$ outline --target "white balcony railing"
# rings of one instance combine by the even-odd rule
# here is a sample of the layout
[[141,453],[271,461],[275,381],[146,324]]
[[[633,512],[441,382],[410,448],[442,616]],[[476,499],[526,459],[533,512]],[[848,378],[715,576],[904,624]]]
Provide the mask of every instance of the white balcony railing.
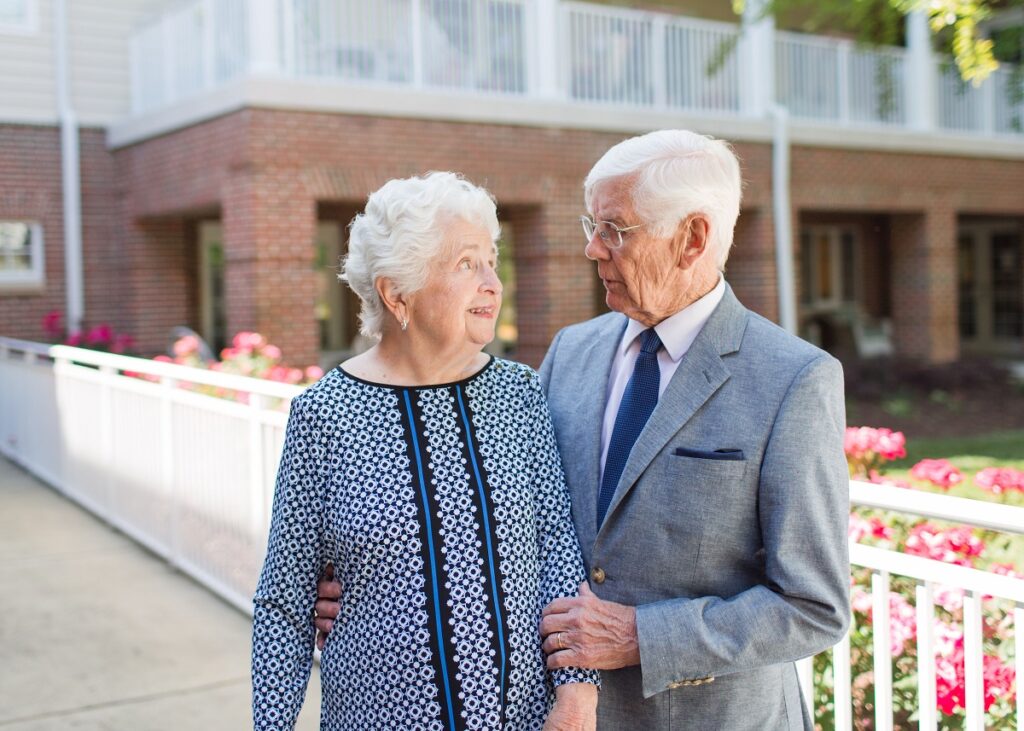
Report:
[[[0,338],[0,452],[174,564],[243,610],[248,612],[265,545],[276,467],[282,446],[288,401],[301,390],[297,387],[128,357]],[[1016,678],[1024,678],[1024,581],[896,552],[852,544],[851,564],[872,571],[874,689],[875,729],[891,728],[893,719],[889,603],[891,578],[904,577],[916,582],[917,635],[920,728],[936,728],[934,641],[929,631],[934,618],[933,593],[938,586],[963,590],[967,730],[982,731],[982,613],[990,611],[989,596],[1016,602],[1010,618],[999,618],[1016,630]],[[857,482],[851,483],[851,504],[946,520],[985,529],[1024,535],[1024,509]],[[852,729],[850,636],[829,652],[834,681],[833,728]],[[810,658],[799,664],[806,699],[814,699]],[[245,401],[218,399],[195,391],[218,387]],[[1017,729],[1024,709],[1018,689]]]
[[[184,0],[136,30],[131,39],[132,110],[137,115],[181,101],[245,75],[441,90],[610,105],[623,109],[683,110],[720,115],[759,116],[765,108],[742,97],[764,93],[740,79],[757,77],[754,67],[774,68],[775,98],[793,117],[837,125],[871,125],[896,128],[935,129],[974,134],[1024,135],[1024,102],[1020,97],[1021,80],[1006,66],[978,88],[963,85],[947,61],[939,59],[924,79],[914,78],[920,67],[909,63],[906,48],[863,48],[848,40],[784,32],[774,33],[774,53],[767,45],[759,52],[771,58],[751,58],[741,47],[762,48],[740,26],[668,14],[564,0],[252,0]],[[920,101],[907,92],[921,84],[936,87]],[[930,108],[912,115],[911,102]]]

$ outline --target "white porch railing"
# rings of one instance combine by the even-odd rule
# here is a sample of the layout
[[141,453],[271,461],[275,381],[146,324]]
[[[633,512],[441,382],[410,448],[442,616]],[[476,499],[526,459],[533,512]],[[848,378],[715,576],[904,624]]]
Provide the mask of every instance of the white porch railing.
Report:
[[[1004,67],[979,88],[964,87],[945,61],[936,61],[936,72],[920,80],[905,48],[863,48],[848,40],[785,32],[774,32],[774,51],[741,31],[741,25],[568,0],[184,0],[136,30],[131,39],[132,110],[136,115],[182,101],[243,75],[320,80],[603,104],[624,109],[683,110],[721,115],[762,115],[761,90],[740,81],[756,67],[774,68],[775,99],[794,117],[838,125],[875,125],[900,128],[939,129],[980,134],[1024,134],[1024,103],[1011,90],[1012,68]],[[934,87],[935,109],[912,115],[910,89],[917,83]]]
[[[263,558],[276,468],[283,442],[287,402],[301,391],[297,387],[105,353],[0,338],[0,452],[177,566],[244,611],[250,611],[250,600]],[[938,585],[965,590],[966,710],[969,731],[982,730],[982,596],[991,596],[1016,602],[1012,620],[1016,633],[1016,670],[1019,689],[1024,673],[1024,581],[896,552],[855,544],[850,547],[852,564],[872,571],[875,729],[892,727],[889,581],[898,575],[918,582],[916,602],[919,658],[933,658],[918,665],[921,728],[936,728],[934,643],[929,632],[934,617],[932,593]],[[892,510],[1010,533],[1024,534],[1024,509],[855,482],[850,487],[852,505]],[[852,729],[849,636],[830,651],[834,673],[834,728]],[[813,699],[811,658],[799,663],[806,700]],[[225,389],[245,401],[218,399],[194,391],[206,387]],[[1017,728],[1021,728],[1022,706],[1018,689]]]

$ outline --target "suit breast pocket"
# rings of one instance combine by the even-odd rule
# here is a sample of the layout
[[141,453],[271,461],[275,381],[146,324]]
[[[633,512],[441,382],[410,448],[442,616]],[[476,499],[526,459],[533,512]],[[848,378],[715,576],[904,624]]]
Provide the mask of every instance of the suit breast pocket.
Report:
[[732,504],[736,494],[744,494],[744,478],[748,464],[743,460],[702,458],[675,454],[669,450],[654,461],[639,485],[636,503],[648,537],[644,550],[649,562],[653,556],[671,557],[672,567],[663,572],[653,571],[652,576],[662,575],[666,581],[682,581],[682,585],[660,587],[666,591],[686,591],[700,558],[704,542],[730,527]]

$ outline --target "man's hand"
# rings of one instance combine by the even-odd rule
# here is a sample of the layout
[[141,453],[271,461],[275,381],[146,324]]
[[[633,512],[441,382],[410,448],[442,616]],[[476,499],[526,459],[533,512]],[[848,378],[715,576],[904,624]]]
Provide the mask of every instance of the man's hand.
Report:
[[322,650],[326,641],[326,637],[331,631],[335,620],[340,612],[340,599],[342,591],[341,585],[334,577],[334,568],[332,564],[328,564],[317,585],[318,598],[315,604],[314,623],[317,630],[316,641],[317,648]]
[[613,669],[640,664],[640,658],[636,626],[636,611],[633,607],[599,599],[590,589],[587,583],[582,582],[578,597],[556,599],[544,609],[540,629],[543,639],[543,649],[548,655],[547,668],[552,669],[572,666],[593,669]]
[[598,694],[596,686],[588,683],[571,683],[560,685],[555,689],[556,701],[543,726],[543,731],[596,731],[596,713]]

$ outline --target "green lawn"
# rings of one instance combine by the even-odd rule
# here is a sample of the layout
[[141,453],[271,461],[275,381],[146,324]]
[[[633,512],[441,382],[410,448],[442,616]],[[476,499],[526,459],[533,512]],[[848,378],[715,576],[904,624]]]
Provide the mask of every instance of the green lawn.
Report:
[[1024,469],[1024,431],[1005,431],[979,436],[952,438],[928,439],[907,439],[907,459],[892,463],[893,470],[907,470],[922,459],[947,458],[963,471],[973,471],[992,466]]
[[1001,496],[992,496],[973,485],[973,475],[985,467],[1009,467],[1024,471],[1024,431],[1003,431],[981,436],[933,439],[907,439],[907,459],[893,462],[887,465],[886,474],[895,478],[909,480],[911,467],[922,459],[947,459],[965,474],[965,481],[947,492],[937,488],[925,488],[931,491],[962,497],[979,499],[1024,507],[1024,493],[1014,493]]

